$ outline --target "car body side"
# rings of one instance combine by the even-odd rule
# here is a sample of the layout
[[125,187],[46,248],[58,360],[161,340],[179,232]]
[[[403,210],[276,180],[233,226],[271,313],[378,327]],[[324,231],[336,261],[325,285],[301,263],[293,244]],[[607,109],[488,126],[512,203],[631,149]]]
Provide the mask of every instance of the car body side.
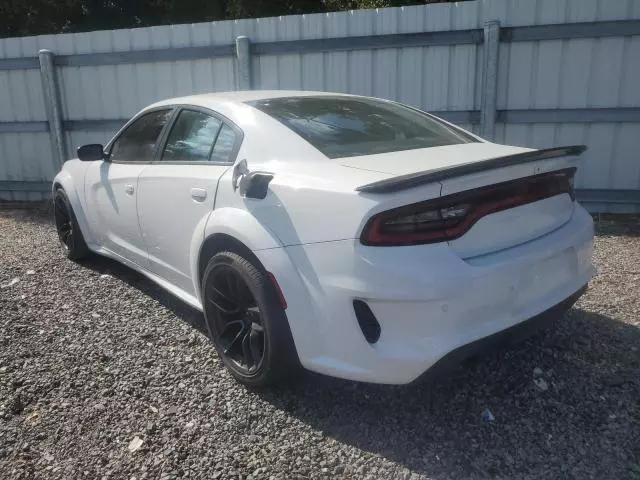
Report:
[[[213,238],[223,236],[234,239],[252,252],[266,270],[273,273],[288,303],[286,312],[301,365],[311,370],[356,380],[399,384],[412,381],[450,350],[539,314],[542,310],[563,300],[587,283],[593,272],[590,261],[593,227],[590,216],[576,203],[571,217],[542,237],[498,252],[467,259],[455,254],[448,242],[392,248],[362,246],[359,236],[365,223],[373,214],[423,199],[437,198],[444,192],[471,188],[485,177],[481,173],[458,182],[436,182],[390,196],[357,193],[358,186],[392,177],[393,173],[362,167],[356,159],[343,163],[329,159],[278,121],[240,101],[214,97],[198,100],[198,105],[228,117],[245,133],[235,162],[246,159],[250,170],[271,172],[274,176],[265,199],[244,198],[234,189],[232,165],[220,176],[213,209],[204,215],[191,236],[189,260],[193,289],[186,291],[99,245],[86,217],[93,214],[85,193],[86,161],[69,160],[54,180],[54,188],[64,187],[89,248],[131,266],[192,306],[202,310],[200,284],[203,247]],[[367,300],[382,325],[381,339],[373,345],[364,340],[353,310],[353,299]],[[542,163],[510,167],[509,175],[524,176],[559,168]],[[487,156],[519,152],[527,149],[497,145],[478,139]],[[539,277],[549,279],[551,268],[558,268],[557,282],[548,285],[537,284],[527,272],[539,267]],[[155,107],[194,103],[192,97],[154,104],[134,118]],[[502,216],[503,223],[526,213],[526,205]],[[560,162],[568,168],[576,163],[570,158]],[[516,293],[516,289],[527,290],[522,299]],[[459,292],[464,292],[464,299],[458,302]]]

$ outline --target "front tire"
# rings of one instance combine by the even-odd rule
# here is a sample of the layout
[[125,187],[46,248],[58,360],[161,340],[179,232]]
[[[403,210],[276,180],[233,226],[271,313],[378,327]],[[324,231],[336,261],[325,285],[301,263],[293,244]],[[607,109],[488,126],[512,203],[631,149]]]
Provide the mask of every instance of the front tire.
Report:
[[63,189],[59,188],[54,192],[54,216],[55,224],[59,240],[63,250],[68,258],[74,260],[79,260],[88,257],[90,252],[87,246],[68,198]]
[[263,387],[281,382],[299,371],[299,362],[286,315],[276,290],[268,274],[261,265],[234,252],[225,251],[216,254],[209,261],[202,278],[202,297],[207,328],[210,336],[224,364],[234,378],[242,384],[252,387]]

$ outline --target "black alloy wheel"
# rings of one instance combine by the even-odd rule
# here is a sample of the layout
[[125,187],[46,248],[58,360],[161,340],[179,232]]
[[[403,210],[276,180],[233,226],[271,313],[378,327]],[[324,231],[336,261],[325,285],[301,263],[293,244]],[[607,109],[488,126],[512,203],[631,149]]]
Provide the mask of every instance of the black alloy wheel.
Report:
[[202,277],[202,299],[207,329],[222,361],[233,377],[241,383],[250,387],[263,387],[275,384],[291,378],[300,370],[300,365],[283,303],[272,279],[255,257],[247,252],[246,256],[230,251],[216,253],[209,261]]
[[244,281],[232,267],[223,264],[214,269],[206,286],[206,300],[216,311],[213,325],[215,334],[222,350],[222,354],[234,364],[239,371],[246,375],[250,375],[259,369],[263,361],[265,349],[265,333],[260,309],[254,297]]
[[56,195],[54,202],[54,213],[55,223],[59,239],[64,249],[67,251],[73,250],[74,246],[73,223],[66,199],[65,195]]
[[67,257],[74,260],[78,260],[88,256],[90,252],[87,246],[68,198],[64,191],[60,188],[55,191],[53,200],[54,208],[54,221],[60,243]]

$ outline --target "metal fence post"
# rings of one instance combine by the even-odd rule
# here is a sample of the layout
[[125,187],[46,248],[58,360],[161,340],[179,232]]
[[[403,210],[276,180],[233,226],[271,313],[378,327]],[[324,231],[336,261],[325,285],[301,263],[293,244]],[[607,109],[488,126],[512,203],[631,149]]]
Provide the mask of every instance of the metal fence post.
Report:
[[251,67],[251,47],[249,38],[245,36],[237,36],[236,41],[237,76],[237,90],[248,90],[252,88]]
[[480,128],[480,135],[489,140],[493,140],[495,135],[495,126],[497,114],[497,98],[498,64],[500,33],[500,23],[496,20],[486,21],[484,28],[484,48],[483,79],[481,109]]
[[51,144],[54,162],[54,170],[57,171],[67,159],[67,154],[64,133],[62,107],[59,86],[54,63],[54,53],[44,49],[39,51],[39,61],[44,100]]

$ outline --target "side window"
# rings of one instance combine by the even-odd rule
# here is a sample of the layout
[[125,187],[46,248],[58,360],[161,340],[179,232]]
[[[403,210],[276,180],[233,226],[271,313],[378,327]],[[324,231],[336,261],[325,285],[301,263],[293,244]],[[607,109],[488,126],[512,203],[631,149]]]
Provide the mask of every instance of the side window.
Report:
[[219,133],[212,152],[211,161],[225,163],[231,162],[231,157],[236,141],[236,133],[232,128],[225,124],[224,123]]
[[162,156],[162,161],[208,161],[210,157],[213,145],[220,130],[222,123],[219,119],[198,111],[188,110],[182,110],[172,128],[165,146]]
[[159,136],[171,116],[172,110],[168,109],[151,112],[139,118],[126,129],[115,141],[111,147],[110,154],[111,161],[129,161],[136,162],[149,161],[153,160],[154,149]]

